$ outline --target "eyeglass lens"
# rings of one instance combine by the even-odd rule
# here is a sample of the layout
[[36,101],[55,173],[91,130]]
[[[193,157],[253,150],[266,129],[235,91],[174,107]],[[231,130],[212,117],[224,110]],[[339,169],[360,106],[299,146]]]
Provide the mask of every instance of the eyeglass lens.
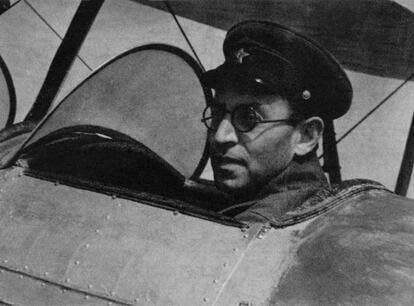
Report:
[[249,106],[241,106],[237,108],[233,111],[232,117],[232,121],[234,125],[238,130],[243,132],[248,131],[254,128],[256,124],[257,120],[257,116],[255,111]]
[[[234,127],[238,130],[242,132],[248,131],[254,128],[257,122],[257,116],[255,112],[251,106],[246,105],[242,105],[234,109],[231,113],[231,120]],[[203,120],[202,120],[207,127],[212,130],[217,130],[220,123],[223,119],[226,113],[228,113],[222,105],[207,106],[203,114]]]

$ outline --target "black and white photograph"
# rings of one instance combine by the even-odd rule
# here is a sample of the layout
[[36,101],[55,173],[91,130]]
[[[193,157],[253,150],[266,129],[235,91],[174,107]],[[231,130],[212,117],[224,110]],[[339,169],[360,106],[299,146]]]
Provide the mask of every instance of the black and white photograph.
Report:
[[59,306],[86,305],[223,306],[310,305],[414,305],[414,0],[0,0],[0,305]]

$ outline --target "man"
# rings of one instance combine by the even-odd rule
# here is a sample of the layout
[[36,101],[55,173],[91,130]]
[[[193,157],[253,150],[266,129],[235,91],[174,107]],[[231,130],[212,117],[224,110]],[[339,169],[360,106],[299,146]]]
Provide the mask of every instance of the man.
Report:
[[[340,117],[349,109],[352,98],[352,87],[344,71],[331,54],[315,43],[305,37],[279,25],[265,22],[244,22],[233,27],[227,34],[223,48],[226,60],[224,64],[204,74],[204,82],[215,90],[215,102],[204,111],[204,122],[210,131],[209,138],[211,150],[211,158],[215,181],[218,188],[232,195],[239,204],[225,211],[242,219],[258,218],[258,209],[268,219],[299,206],[307,199],[321,189],[328,186],[327,181],[316,157],[316,150],[324,129],[324,120],[331,120]],[[268,198],[265,205],[257,199],[264,199],[270,195],[274,198],[270,206]]]
[[387,304],[412,305],[414,298],[414,201],[393,194],[380,184],[369,180],[350,180],[337,185],[329,185],[315,154],[324,129],[324,121],[339,118],[349,109],[352,98],[352,87],[345,73],[334,57],[313,41],[282,26],[267,22],[247,21],[230,28],[224,42],[225,63],[203,75],[203,82],[215,90],[215,101],[204,110],[203,121],[208,128],[211,159],[216,186],[233,197],[235,203],[221,212],[247,223],[263,223],[280,230],[281,235],[287,235],[279,229],[297,225],[288,243],[296,244],[288,256],[294,262],[275,286],[275,293],[268,304],[294,305],[370,304]]

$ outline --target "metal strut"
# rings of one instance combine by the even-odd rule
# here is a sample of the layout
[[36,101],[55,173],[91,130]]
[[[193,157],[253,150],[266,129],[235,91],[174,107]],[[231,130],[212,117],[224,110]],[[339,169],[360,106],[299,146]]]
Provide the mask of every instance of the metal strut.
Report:
[[57,51],[50,66],[45,79],[36,99],[24,121],[40,121],[49,109],[71,66],[98,12],[104,1],[105,0],[82,0]]
[[406,196],[411,178],[413,169],[414,161],[414,112],[408,136],[402,161],[397,181],[395,191],[398,195]]
[[324,161],[323,166],[323,170],[328,173],[329,177],[330,184],[341,183],[341,178],[339,158],[336,143],[335,133],[333,120],[325,120],[325,130],[323,136],[323,155]]
[[386,102],[396,93],[409,81],[414,77],[414,71],[413,73],[390,93],[372,109],[355,124],[336,141],[336,145],[340,142],[345,138],[357,127],[362,123],[377,110]]
[[[323,140],[323,149],[324,153],[318,158],[324,158],[324,165],[323,167],[324,171],[328,173],[331,183],[341,182],[340,168],[337,145],[385,103],[394,95],[409,81],[414,77],[414,72],[407,78],[365,115],[336,141],[335,140],[335,134],[333,122],[326,122],[326,128]],[[400,174],[397,182],[396,193],[403,194],[404,190],[403,185],[407,188],[410,180],[414,157],[412,152],[414,151],[414,137],[413,126],[411,126],[410,136],[408,138],[406,148],[406,152],[404,155],[403,163],[401,166]],[[411,170],[408,170],[411,166]],[[397,187],[399,191],[397,193]],[[405,190],[405,196],[407,191]]]

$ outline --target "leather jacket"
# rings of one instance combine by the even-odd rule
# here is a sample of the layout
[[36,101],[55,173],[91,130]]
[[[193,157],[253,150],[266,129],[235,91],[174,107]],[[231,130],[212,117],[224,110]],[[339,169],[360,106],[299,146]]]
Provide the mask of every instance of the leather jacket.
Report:
[[339,184],[330,185],[327,180],[316,156],[314,155],[301,159],[295,158],[284,171],[273,179],[266,185],[255,195],[253,200],[241,202],[235,204],[223,210],[225,214],[231,215],[237,219],[248,223],[257,222],[263,223],[268,222],[274,227],[282,227],[298,223],[298,222],[312,218],[354,197],[370,190],[381,190],[386,193],[390,192],[381,184],[374,181],[363,179],[355,179],[344,181]]

